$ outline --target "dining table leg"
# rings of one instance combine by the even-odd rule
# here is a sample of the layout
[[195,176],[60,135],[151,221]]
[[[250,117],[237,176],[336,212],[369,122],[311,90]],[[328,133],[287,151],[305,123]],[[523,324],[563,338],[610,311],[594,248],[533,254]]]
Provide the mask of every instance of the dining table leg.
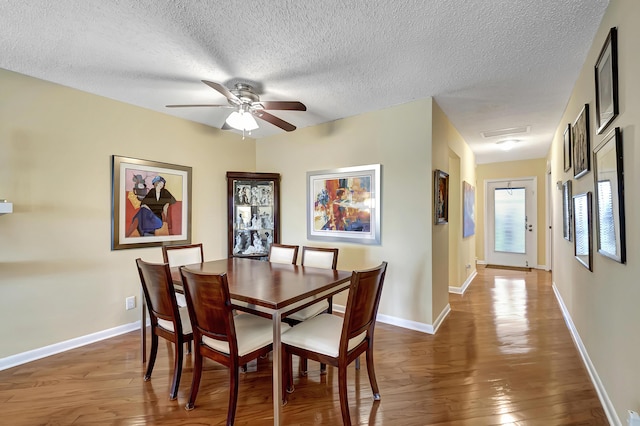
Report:
[[282,383],[281,334],[281,314],[277,309],[273,314],[273,371],[272,375],[273,389],[273,393],[274,426],[280,426],[280,419],[282,400]]

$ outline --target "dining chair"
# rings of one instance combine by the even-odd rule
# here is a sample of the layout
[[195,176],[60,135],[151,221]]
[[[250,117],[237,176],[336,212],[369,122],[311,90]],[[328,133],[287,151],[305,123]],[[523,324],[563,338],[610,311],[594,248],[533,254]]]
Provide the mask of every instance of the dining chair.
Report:
[[[202,243],[195,243],[197,244],[162,246],[162,253],[164,262],[169,264],[172,267],[178,267],[190,264],[200,263],[204,260]],[[178,303],[182,306],[186,306],[186,302],[184,298],[184,292],[181,286],[176,285],[175,287],[178,294]]]
[[[326,248],[303,246],[302,253],[301,266],[313,267],[327,269],[336,269],[338,253],[338,248]],[[285,317],[296,322],[301,322],[325,312],[332,313],[332,296],[317,303],[297,311]]]
[[[339,248],[324,248],[320,247],[302,246],[301,266],[313,267],[336,270]],[[330,297],[319,302],[304,308],[289,315],[283,320],[289,324],[294,326],[303,321],[307,320],[325,312],[332,313],[332,295]],[[306,375],[308,368],[307,359],[301,358],[300,363],[300,371],[302,375]],[[321,374],[326,373],[326,365],[321,363]]]
[[365,351],[368,375],[374,398],[377,402],[380,398],[379,390],[375,376],[373,356],[373,341],[376,317],[388,262],[383,262],[377,268],[353,272],[344,317],[328,314],[322,314],[301,323],[282,335],[283,364],[284,374],[283,387],[283,402],[286,402],[287,393],[293,392],[292,356],[296,355],[330,365],[338,368],[338,385],[343,425],[351,426],[348,404],[347,385],[347,366]]
[[161,337],[173,343],[175,352],[174,357],[174,373],[170,393],[170,400],[176,399],[182,370],[183,358],[183,343],[193,341],[192,328],[187,308],[178,308],[169,265],[165,264],[148,263],[139,258],[136,261],[144,295],[149,312],[151,327],[151,350],[144,381],[150,380],[156,358],[158,346],[158,337]]
[[[194,359],[193,376],[189,400],[185,407],[188,411],[194,409],[202,374],[203,358],[208,358],[228,367],[230,374],[230,390],[227,420],[227,425],[232,425],[234,421],[238,396],[239,368],[250,361],[271,352],[273,344],[273,324],[270,319],[248,314],[234,315],[228,285],[227,274],[207,274],[190,271],[185,267],[180,267],[194,338]],[[291,327],[282,323],[282,332],[286,331]]]
[[272,263],[296,264],[299,247],[298,245],[286,245],[273,243],[270,247],[269,252],[268,261]]

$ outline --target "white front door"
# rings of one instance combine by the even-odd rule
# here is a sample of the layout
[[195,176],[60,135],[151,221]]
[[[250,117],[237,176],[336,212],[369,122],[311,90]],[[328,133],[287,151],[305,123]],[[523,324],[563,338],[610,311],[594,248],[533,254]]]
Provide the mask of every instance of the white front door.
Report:
[[494,181],[485,181],[486,206],[485,219],[486,217],[485,259],[488,264],[523,267],[537,267],[537,261],[537,196],[536,192],[537,186],[536,177]]

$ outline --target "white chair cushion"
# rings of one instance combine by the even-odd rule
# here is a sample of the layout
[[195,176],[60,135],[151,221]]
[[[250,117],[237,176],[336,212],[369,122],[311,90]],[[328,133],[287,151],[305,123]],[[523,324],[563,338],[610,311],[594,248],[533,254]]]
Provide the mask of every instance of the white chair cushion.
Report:
[[[245,355],[253,351],[272,343],[273,339],[273,323],[270,319],[248,314],[242,314],[234,317],[239,356]],[[227,342],[219,341],[203,335],[202,340],[203,344],[223,353],[229,354],[229,346]],[[284,336],[291,327],[286,324],[282,324],[281,329]]]
[[[298,324],[286,333],[282,335],[282,343],[319,353],[333,357],[338,357],[339,353],[339,346],[343,324],[343,318],[341,317],[329,314],[322,314]],[[366,336],[366,331],[351,339],[348,344],[348,350],[352,349],[364,340]]]
[[274,263],[292,264],[294,261],[293,257],[295,250],[293,249],[282,247],[278,247],[272,246],[270,250],[269,262]]
[[304,255],[303,262],[305,267],[315,267],[319,268],[332,269],[334,253],[332,252],[311,250],[305,250]]
[[326,311],[330,307],[328,302],[325,298],[324,300],[315,304],[309,306],[286,317],[297,321],[305,321],[318,315]]
[[201,252],[200,247],[193,247],[191,248],[185,248],[181,249],[167,250],[167,256],[168,262],[171,267],[175,267],[180,266],[198,263],[202,263]]
[[[188,334],[192,332],[192,328],[187,308],[186,307],[179,308],[180,317],[182,324],[183,334]],[[175,331],[172,322],[168,321],[158,318],[158,326],[159,326],[166,330],[173,332]]]
[[185,295],[181,293],[177,293],[176,291],[176,300],[179,307],[182,308],[187,306]]

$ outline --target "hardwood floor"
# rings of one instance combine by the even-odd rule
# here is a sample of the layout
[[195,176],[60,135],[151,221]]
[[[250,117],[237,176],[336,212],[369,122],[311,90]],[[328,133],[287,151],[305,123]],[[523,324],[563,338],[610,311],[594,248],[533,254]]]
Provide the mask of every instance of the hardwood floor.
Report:
[[[369,425],[607,425],[607,420],[596,393],[568,331],[551,287],[549,273],[540,271],[520,272],[479,267],[478,275],[464,295],[450,295],[451,312],[435,336],[378,323],[376,327],[375,364],[382,399],[374,404],[364,362],[359,372],[351,364],[349,372],[349,396],[351,417],[354,424]],[[143,382],[144,369],[139,352],[139,333],[134,332],[0,372],[0,424],[23,425],[216,425],[225,423],[228,398],[228,371],[207,359],[195,410],[189,412],[184,409],[188,396],[192,373],[192,356],[187,354],[177,401],[169,401],[172,358],[170,348],[162,342],[151,381]],[[336,371],[330,366],[326,375],[320,375],[318,363],[309,362],[309,376],[295,378],[296,389],[283,409],[283,424],[288,425],[341,425]],[[272,425],[271,368],[270,359],[258,360],[257,371],[241,374],[236,425]]]

